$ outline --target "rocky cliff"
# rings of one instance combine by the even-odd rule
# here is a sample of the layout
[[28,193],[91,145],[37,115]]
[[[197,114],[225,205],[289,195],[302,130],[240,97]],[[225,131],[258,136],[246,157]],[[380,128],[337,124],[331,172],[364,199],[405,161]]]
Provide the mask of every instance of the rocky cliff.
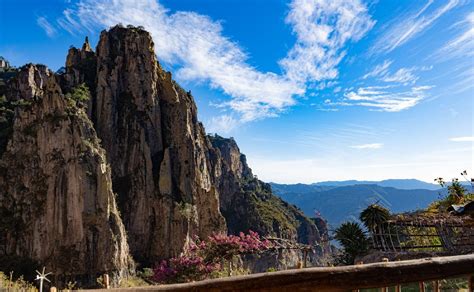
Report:
[[[113,189],[118,195],[119,205],[129,237],[132,254],[142,264],[150,265],[158,260],[179,254],[192,234],[206,238],[212,232],[226,231],[225,222],[219,210],[219,195],[212,183],[209,160],[206,155],[210,146],[203,127],[197,120],[197,111],[192,96],[180,88],[172,79],[170,73],[164,71],[157,62],[151,37],[146,31],[136,28],[124,28],[116,26],[109,31],[103,31],[95,54],[91,52],[87,43],[82,50],[71,49],[67,58],[65,83],[69,88],[90,80],[96,80],[90,86],[93,92],[89,113],[104,147],[112,170]],[[97,70],[90,70],[94,63]]]
[[210,150],[210,157],[213,165],[214,181],[220,195],[220,209],[226,220],[228,229],[230,233],[252,230],[262,234],[288,239],[312,245],[320,242],[320,232],[314,223],[308,218],[304,216],[300,210],[273,195],[270,185],[259,180],[255,177],[247,164],[245,155],[241,154],[236,142],[232,138],[228,139],[216,135],[209,138],[213,146]]
[[197,117],[197,110],[192,96],[172,80],[171,73],[164,71],[157,61],[151,36],[141,28],[117,26],[101,33],[100,40],[94,53],[87,40],[82,49],[70,48],[64,71],[55,75],[42,66],[28,65],[9,83],[0,121],[0,205],[1,211],[0,226],[5,232],[0,242],[5,254],[29,257],[48,264],[51,269],[65,273],[123,272],[130,264],[126,236],[132,257],[143,266],[153,265],[156,261],[174,256],[182,252],[191,236],[197,235],[203,238],[214,232],[236,233],[252,229],[264,235],[276,236],[311,244],[320,242],[318,228],[297,209],[274,196],[269,185],[255,178],[234,141],[216,136],[208,137]]
[[87,92],[64,95],[53,73],[43,66],[25,65],[11,82],[5,96],[1,102],[0,111],[2,123],[2,144],[0,166],[0,246],[1,256],[9,257],[11,262],[20,262],[26,258],[40,263],[57,275],[66,275],[71,274],[85,276],[85,281],[94,282],[97,275],[107,272],[118,276],[127,272],[132,263],[129,256],[125,229],[120,218],[112,188],[111,172],[107,165],[104,151],[101,147],[95,131],[81,104],[81,93],[87,98]]

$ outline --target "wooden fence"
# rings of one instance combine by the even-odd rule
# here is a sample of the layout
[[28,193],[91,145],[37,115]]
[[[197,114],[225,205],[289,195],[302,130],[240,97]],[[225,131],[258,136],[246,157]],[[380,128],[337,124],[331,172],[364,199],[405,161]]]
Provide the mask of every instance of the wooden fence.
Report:
[[[474,271],[474,254],[456,256],[429,258],[405,261],[389,262],[336,267],[320,267],[255,274],[208,280],[184,284],[162,285],[134,288],[117,288],[112,291],[114,292],[150,291],[274,291],[288,291],[292,292],[301,291],[353,291],[358,289],[396,286],[399,292],[399,284],[433,281],[437,280],[463,276],[469,278],[470,291],[473,291]],[[84,292],[105,291],[106,290],[83,290]],[[420,291],[424,291],[424,285],[420,283]],[[386,291],[386,287],[381,289]]]

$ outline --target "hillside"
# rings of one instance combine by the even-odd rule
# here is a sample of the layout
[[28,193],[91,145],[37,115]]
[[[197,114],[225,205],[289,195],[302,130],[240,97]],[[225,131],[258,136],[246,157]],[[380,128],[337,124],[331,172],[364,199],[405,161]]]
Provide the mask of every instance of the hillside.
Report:
[[327,219],[332,228],[336,227],[344,221],[349,220],[357,220],[361,210],[368,206],[370,203],[378,202],[394,212],[404,212],[418,209],[425,208],[432,202],[439,198],[439,191],[422,189],[403,190],[390,187],[386,187],[370,184],[365,184],[342,186],[329,186],[307,185],[298,184],[296,185],[284,185],[272,183],[272,190],[284,200],[297,206],[302,209],[305,214],[309,216],[314,216],[315,211],[319,211],[324,218]]

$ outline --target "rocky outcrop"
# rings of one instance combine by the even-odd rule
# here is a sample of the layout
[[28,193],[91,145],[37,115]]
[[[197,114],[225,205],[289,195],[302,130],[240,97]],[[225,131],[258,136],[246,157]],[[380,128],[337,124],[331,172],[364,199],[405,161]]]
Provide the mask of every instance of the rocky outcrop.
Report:
[[[118,195],[120,208],[129,237],[132,254],[142,264],[150,265],[161,259],[180,254],[192,234],[206,237],[213,232],[226,231],[225,222],[219,210],[219,195],[212,184],[209,161],[206,156],[209,144],[202,126],[197,120],[197,111],[192,96],[180,88],[172,79],[170,73],[164,71],[157,62],[151,37],[146,31],[136,28],[124,28],[117,26],[108,31],[102,32],[95,56],[89,56],[89,50],[70,49],[65,76],[71,86],[95,78],[90,115],[105,150],[112,169],[113,189]],[[77,71],[84,59],[96,60],[96,72]]]
[[256,178],[247,164],[245,155],[241,154],[237,144],[232,138],[228,139],[216,135],[209,138],[213,146],[210,150],[210,155],[213,167],[214,179],[220,195],[220,209],[226,220],[228,229],[230,233],[252,230],[262,234],[269,235],[313,245],[321,242],[320,233],[314,223],[294,206],[287,203],[274,195],[269,184],[264,183]]
[[2,118],[11,128],[10,134],[4,137],[7,143],[0,160],[0,257],[14,257],[31,259],[40,263],[60,277],[66,275],[84,276],[82,280],[93,284],[97,275],[107,272],[118,277],[126,273],[133,263],[129,255],[125,229],[120,218],[112,188],[111,173],[92,124],[85,113],[78,95],[85,92],[74,92],[64,95],[55,75],[44,66],[26,65],[9,84],[6,100],[2,100]]

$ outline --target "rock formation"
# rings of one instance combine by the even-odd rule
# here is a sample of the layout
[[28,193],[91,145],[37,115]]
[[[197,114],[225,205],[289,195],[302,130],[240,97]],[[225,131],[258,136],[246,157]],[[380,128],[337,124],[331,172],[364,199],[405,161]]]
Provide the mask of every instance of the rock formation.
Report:
[[220,209],[226,220],[228,229],[230,233],[246,232],[250,229],[259,233],[292,240],[312,245],[320,242],[320,234],[314,223],[299,210],[272,194],[270,185],[258,180],[253,174],[247,164],[245,155],[241,154],[239,149],[234,139],[226,139],[216,135],[209,138],[213,146],[210,150],[210,156],[213,164],[214,180],[220,195]]
[[85,276],[87,282],[95,282],[95,277],[106,272],[118,275],[126,273],[132,263],[128,253],[126,233],[118,212],[112,188],[112,182],[104,151],[101,147],[92,124],[74,95],[64,95],[53,73],[43,66],[25,65],[11,83],[1,107],[2,130],[9,129],[1,138],[8,141],[0,154],[0,248],[1,256],[6,256],[31,259],[39,262],[57,275],[66,275],[70,274]]
[[320,242],[320,234],[316,226],[297,209],[273,195],[270,186],[255,178],[233,139],[207,136],[202,125],[197,119],[197,110],[192,96],[172,80],[171,73],[164,71],[156,59],[153,42],[149,33],[140,28],[118,26],[102,32],[96,51],[92,51],[87,39],[82,49],[70,48],[65,69],[56,76],[42,66],[27,65],[9,85],[5,108],[0,105],[0,212],[0,228],[5,231],[0,243],[7,253],[31,258],[46,264],[57,273],[92,274],[105,271],[124,272],[130,264],[126,235],[131,255],[141,266],[152,266],[155,262],[180,254],[193,234],[204,238],[214,232],[236,233],[252,229],[264,235],[276,236],[311,244]]
[[[138,28],[123,28],[118,26],[102,33],[95,55],[91,55],[86,44],[82,50],[70,49],[65,77],[71,87],[95,78],[95,84],[90,85],[94,93],[89,113],[104,147],[112,170],[113,188],[118,195],[119,205],[128,234],[132,255],[141,263],[150,265],[157,261],[180,253],[192,234],[206,237],[213,232],[225,231],[225,222],[219,210],[218,194],[212,184],[209,162],[206,155],[209,144],[202,126],[197,120],[197,110],[191,95],[180,88],[171,78],[171,74],[164,71],[157,62],[150,34]],[[84,63],[91,64],[96,62],[97,70],[83,71]]]

